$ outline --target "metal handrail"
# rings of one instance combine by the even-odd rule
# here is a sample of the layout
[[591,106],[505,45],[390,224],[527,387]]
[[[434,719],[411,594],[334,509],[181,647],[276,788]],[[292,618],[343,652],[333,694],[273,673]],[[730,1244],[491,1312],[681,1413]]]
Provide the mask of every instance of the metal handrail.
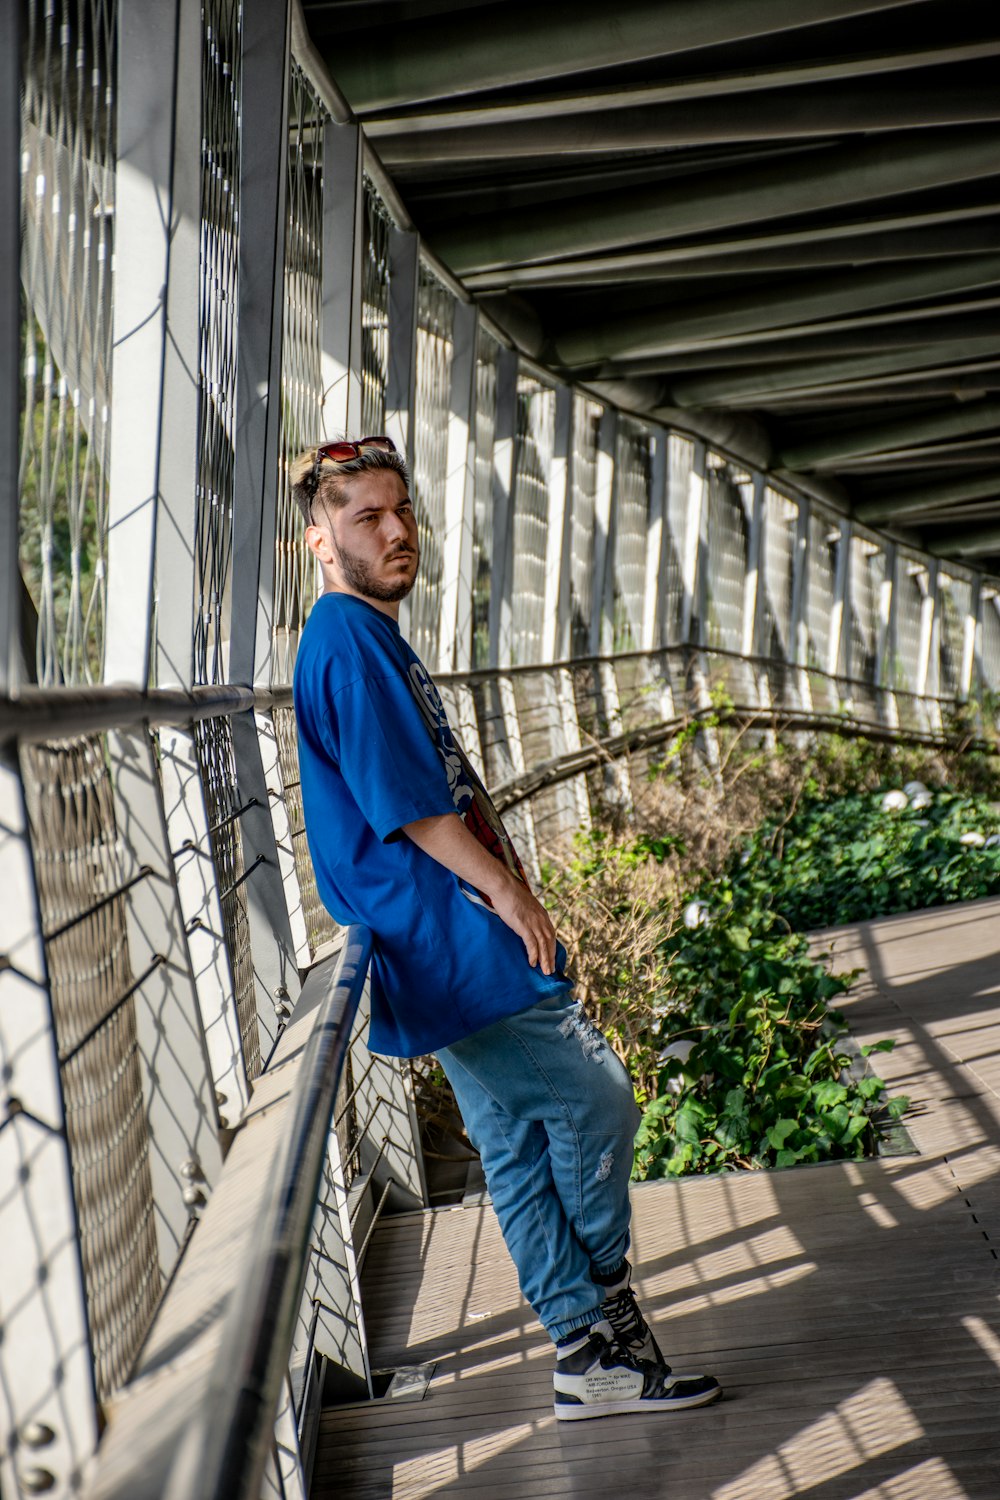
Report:
[[697,666],[699,658],[733,660],[760,669],[780,670],[822,680],[837,688],[856,689],[860,692],[889,694],[898,699],[949,707],[966,700],[958,697],[925,693],[849,676],[838,675],[811,664],[790,661],[782,657],[745,653],[724,647],[701,645],[691,642],[678,642],[651,648],[638,648],[601,654],[583,654],[540,663],[523,663],[434,673],[434,681],[440,685],[468,685],[498,677],[521,677],[551,670],[570,670],[624,661],[651,660],[666,656],[686,656],[685,670],[691,671]]
[[553,758],[492,786],[491,798],[501,814],[543,790],[632,752],[664,743],[690,725],[705,724],[834,734],[894,744],[971,750],[990,755],[1000,754],[1000,746],[988,739],[875,723],[853,715],[778,706],[745,706],[733,705],[695,709],[675,717],[650,722],[621,733],[593,740],[588,745]]
[[84,687],[26,687],[15,697],[0,697],[0,743],[15,740],[25,743],[64,738],[80,734],[138,727],[144,723],[178,725],[250,711],[268,711],[292,706],[292,688],[287,686],[264,689],[225,685],[200,686],[187,690],[176,688],[142,689],[120,685]]
[[344,942],[327,990],[320,1003],[298,1075],[293,1119],[261,1213],[254,1260],[226,1310],[223,1334],[215,1358],[197,1435],[182,1447],[163,1493],[163,1500],[190,1500],[195,1492],[203,1500],[258,1500],[273,1434],[282,1381],[288,1365],[308,1259],[310,1235],[337,1091],[371,956],[373,937],[368,928],[358,925],[347,927]]
[[[26,743],[69,737],[73,735],[136,727],[144,723],[178,725],[250,711],[266,712],[292,706],[292,687],[288,683],[265,688],[231,685],[141,689],[122,685],[26,687],[15,697],[0,697],[0,744],[14,740]],[[434,674],[440,685],[468,685],[498,677],[518,677],[553,670],[576,669],[608,663],[682,655],[691,669],[700,658],[720,658],[742,662],[750,666],[805,674],[843,689],[892,695],[896,699],[950,707],[963,699],[924,693],[830,673],[818,667],[790,662],[781,658],[747,654],[721,647],[677,643],[660,647],[575,656],[544,663],[529,663]]]

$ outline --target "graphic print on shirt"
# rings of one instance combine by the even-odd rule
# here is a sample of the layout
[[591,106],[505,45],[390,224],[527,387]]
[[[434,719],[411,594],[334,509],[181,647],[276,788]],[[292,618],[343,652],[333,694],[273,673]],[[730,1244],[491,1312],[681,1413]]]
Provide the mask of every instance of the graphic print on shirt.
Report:
[[[486,790],[464,752],[455,739],[439,694],[426,670],[419,661],[414,660],[409,667],[409,684],[444,765],[456,810],[479,843],[495,858],[500,860],[527,886],[527,879],[519,856]],[[488,898],[476,890],[474,898],[492,907]],[[471,897],[472,891],[463,884],[462,889]]]

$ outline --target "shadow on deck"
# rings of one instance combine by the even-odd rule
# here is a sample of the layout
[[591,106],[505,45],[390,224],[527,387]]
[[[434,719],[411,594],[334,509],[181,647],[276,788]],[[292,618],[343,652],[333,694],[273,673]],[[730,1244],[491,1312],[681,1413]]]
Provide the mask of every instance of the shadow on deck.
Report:
[[324,1414],[312,1495],[402,1500],[428,1496],[510,1497],[648,1495],[680,1500],[994,1500],[1000,1495],[1000,993],[1000,900],[887,919],[825,934],[838,968],[866,968],[846,1008],[859,1041],[895,1036],[896,1052],[878,1060],[893,1092],[911,1095],[908,1123],[920,1156],[641,1186],[635,1190],[634,1260],[640,1293],[675,1368],[707,1368],[723,1380],[727,1399],[703,1410],[558,1425],[551,1414],[551,1346],[522,1301],[491,1208],[454,1208],[396,1218],[378,1229],[365,1273],[365,1306],[375,1366],[437,1364],[424,1400],[339,1408]]

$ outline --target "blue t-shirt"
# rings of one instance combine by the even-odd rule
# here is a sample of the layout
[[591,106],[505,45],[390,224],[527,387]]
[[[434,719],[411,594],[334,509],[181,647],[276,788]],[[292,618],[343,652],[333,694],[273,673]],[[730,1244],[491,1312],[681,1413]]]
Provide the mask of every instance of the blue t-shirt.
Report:
[[517,863],[496,812],[455,741],[435,686],[393,620],[361,599],[332,592],[321,596],[311,611],[299,645],[294,680],[302,797],[308,840],[321,900],[339,923],[364,923],[376,934],[371,977],[370,1049],[387,1055],[414,1056],[435,1050],[571,987],[562,970],[566,953],[558,948],[556,972],[548,977],[528,964],[523,942],[494,912],[482,896],[399,832],[405,823],[457,811],[480,841],[516,869]]

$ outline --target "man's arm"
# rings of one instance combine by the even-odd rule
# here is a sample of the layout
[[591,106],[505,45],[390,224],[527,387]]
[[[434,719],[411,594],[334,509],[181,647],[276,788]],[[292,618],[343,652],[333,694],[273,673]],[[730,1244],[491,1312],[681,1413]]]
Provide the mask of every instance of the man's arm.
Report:
[[478,842],[456,812],[417,820],[403,826],[402,832],[427,854],[489,898],[497,914],[524,942],[529,964],[540,968],[547,975],[554,972],[556,939],[554,927],[545,909],[526,886]]

